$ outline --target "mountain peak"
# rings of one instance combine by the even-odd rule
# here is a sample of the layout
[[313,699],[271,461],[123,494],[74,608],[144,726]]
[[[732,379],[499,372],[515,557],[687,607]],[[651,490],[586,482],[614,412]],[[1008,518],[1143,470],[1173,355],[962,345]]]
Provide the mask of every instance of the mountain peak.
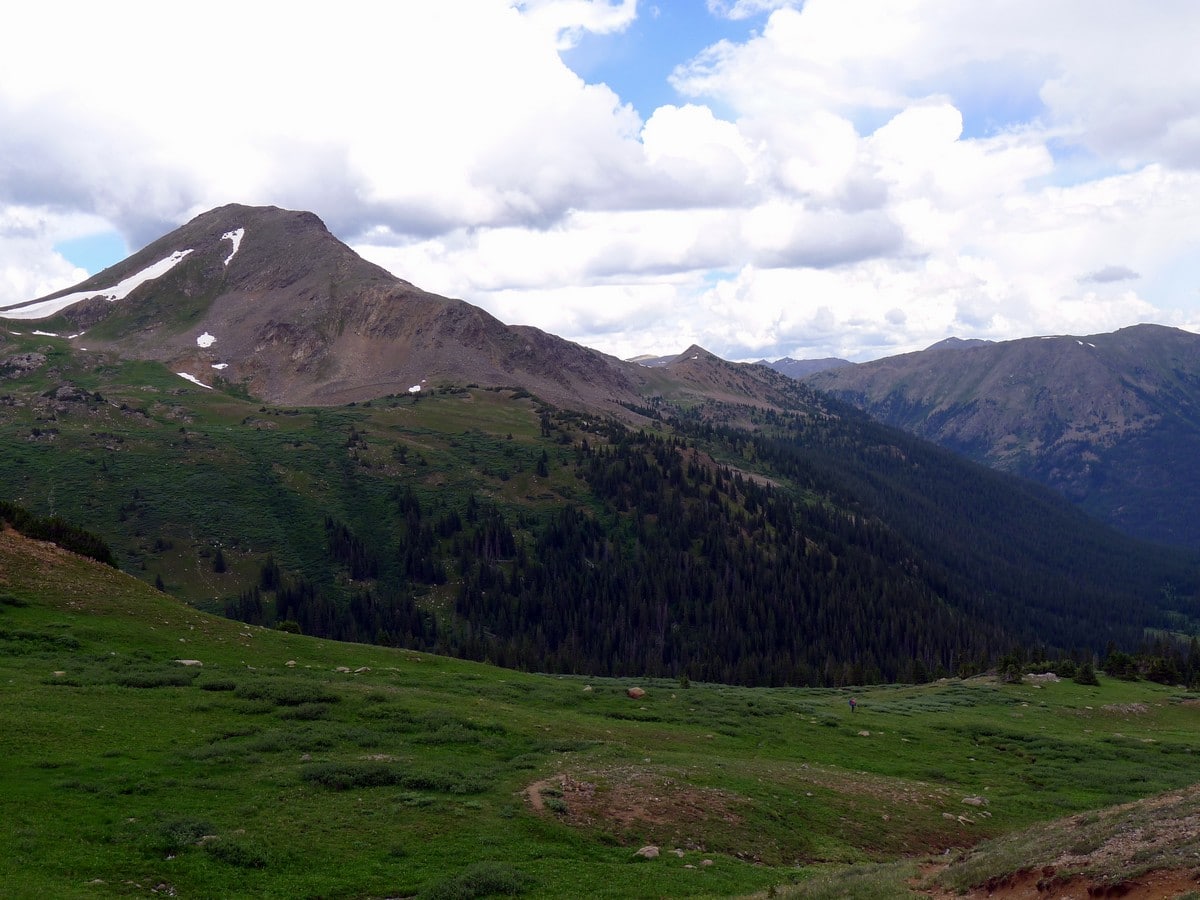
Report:
[[685,362],[694,360],[717,361],[725,361],[721,358],[696,344],[693,344],[682,353],[675,357],[671,362]]
[[207,211],[111,267],[73,287],[0,310],[0,318],[39,320],[43,327],[86,334],[87,348],[161,361],[190,382],[209,388],[219,381],[241,387],[266,401],[325,406],[411,391],[415,385],[447,383],[521,386],[551,403],[618,410],[640,398],[640,369],[534,329],[507,326],[471,304],[427,293],[360,256],[333,235],[315,213],[232,203]]
[[282,284],[294,284],[314,277],[327,283],[331,279],[407,284],[381,268],[365,261],[330,233],[318,216],[310,212],[230,204],[205,212],[123,260],[72,287],[42,297],[0,309],[0,318],[38,320],[66,313],[78,327],[90,327],[107,318],[127,303],[149,294],[180,293],[190,295],[219,290],[263,291]]
[[193,385],[236,387],[264,401],[292,405],[334,405],[450,385],[517,386],[551,404],[627,417],[651,394],[754,405],[793,404],[796,399],[774,382],[696,346],[667,362],[660,374],[528,327],[507,325],[469,303],[428,293],[361,257],[332,234],[314,213],[232,203],[207,211],[111,267],[71,288],[1,310],[0,317],[38,321],[42,329],[73,333],[73,345],[85,333],[87,350],[160,361]]

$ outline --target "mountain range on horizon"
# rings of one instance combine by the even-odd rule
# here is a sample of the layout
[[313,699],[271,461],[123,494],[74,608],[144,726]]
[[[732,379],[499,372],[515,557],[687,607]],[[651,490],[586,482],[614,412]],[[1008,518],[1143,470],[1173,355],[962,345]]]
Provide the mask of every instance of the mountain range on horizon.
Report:
[[621,360],[527,326],[506,325],[468,302],[431,294],[363,259],[334,237],[314,213],[232,204],[211,210],[76,286],[0,310],[0,318],[69,336],[74,347],[158,361],[200,385],[229,388],[277,404],[334,405],[426,390],[440,384],[516,386],[556,406],[599,412],[635,422],[657,403],[725,403],[747,425],[750,410],[785,410],[811,404],[800,383],[847,401],[876,418],[988,465],[1051,486],[1090,513],[1140,538],[1200,547],[1200,526],[1189,513],[1200,496],[1200,477],[1193,475],[1188,461],[1200,457],[1200,335],[1146,324],[1103,335],[1039,337],[1000,342],[947,338],[924,350],[859,364],[835,358],[733,364],[697,346],[673,356]]
[[903,429],[987,465],[1048,485],[1097,517],[1139,538],[1200,548],[1200,524],[1193,513],[1200,499],[1200,479],[1194,461],[1200,458],[1200,336],[1184,330],[1143,323],[1110,333],[1081,336],[1043,336],[999,342],[943,341],[921,351],[808,375],[804,383],[855,405],[878,420]]

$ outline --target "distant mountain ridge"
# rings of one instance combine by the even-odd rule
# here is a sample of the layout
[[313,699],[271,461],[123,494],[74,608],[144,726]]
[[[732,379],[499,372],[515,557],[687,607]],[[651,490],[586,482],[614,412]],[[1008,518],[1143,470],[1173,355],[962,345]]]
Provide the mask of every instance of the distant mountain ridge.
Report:
[[768,366],[774,370],[793,378],[800,379],[812,374],[854,365],[851,361],[834,357],[801,360],[785,357],[772,362],[765,360],[759,360],[758,364]]
[[1057,489],[1089,511],[1134,536],[1193,547],[1200,546],[1200,518],[1193,513],[1200,501],[1200,478],[1195,463],[1200,457],[1200,336],[1174,328],[1144,323],[1108,334],[1030,338],[996,343],[942,342],[926,350],[807,376],[805,383],[854,404],[885,423],[895,425],[999,469],[1027,477]]

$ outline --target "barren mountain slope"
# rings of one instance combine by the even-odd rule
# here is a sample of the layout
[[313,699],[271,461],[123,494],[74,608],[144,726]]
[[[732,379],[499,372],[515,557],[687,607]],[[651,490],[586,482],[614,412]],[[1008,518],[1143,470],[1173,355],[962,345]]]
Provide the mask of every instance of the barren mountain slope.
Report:
[[1194,472],[1194,460],[1200,457],[1200,335],[1155,325],[1140,325],[1108,334],[1025,339],[992,344],[944,343],[927,350],[812,375],[804,382],[854,403],[876,417],[993,466],[1049,484],[1130,534],[1192,546],[1200,545],[1200,525],[1191,512],[1200,496],[1200,480]]

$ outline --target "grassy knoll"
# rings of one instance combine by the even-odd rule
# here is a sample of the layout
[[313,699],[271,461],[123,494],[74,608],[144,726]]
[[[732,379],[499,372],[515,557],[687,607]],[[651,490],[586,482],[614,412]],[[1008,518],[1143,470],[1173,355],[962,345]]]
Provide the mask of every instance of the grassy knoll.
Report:
[[[830,872],[863,885],[861,896],[901,896],[916,867],[904,860],[1011,836],[1028,826],[1191,785],[1200,770],[1191,747],[1200,709],[1178,691],[1146,683],[1002,685],[984,680],[864,689],[852,714],[847,691],[759,689],[649,681],[640,700],[626,696],[630,681],[537,676],[399,650],[332,642],[249,627],[196,611],[126,575],[6,531],[0,539],[0,879],[9,897],[135,896],[172,890],[185,897],[729,896],[771,891],[819,893]],[[648,843],[662,849],[656,860],[634,856]]]

